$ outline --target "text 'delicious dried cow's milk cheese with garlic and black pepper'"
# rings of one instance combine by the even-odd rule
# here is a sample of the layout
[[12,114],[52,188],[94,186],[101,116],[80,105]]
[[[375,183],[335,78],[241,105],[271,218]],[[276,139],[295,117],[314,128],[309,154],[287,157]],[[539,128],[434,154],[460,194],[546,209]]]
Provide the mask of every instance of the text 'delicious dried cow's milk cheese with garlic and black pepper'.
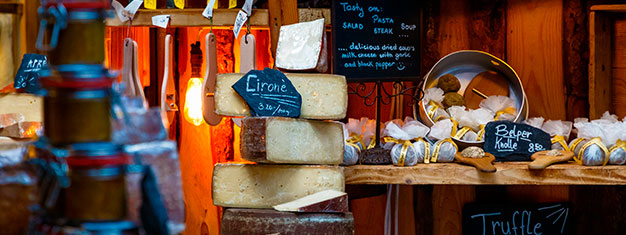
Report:
[[241,143],[241,154],[244,159],[255,162],[264,163],[312,164],[339,164],[343,162],[344,144],[343,130],[340,123],[327,121],[310,120],[278,117],[247,117],[242,120]]
[[[292,74],[285,74],[302,97],[302,104],[300,118],[327,120],[337,120],[345,118],[347,107],[347,85],[345,76],[325,74]],[[246,74],[219,74],[216,82],[215,103],[216,114],[227,116],[250,116],[250,110],[244,99],[231,87]]]
[[217,206],[245,208],[271,208],[276,205],[294,200],[322,191],[331,189],[344,192],[345,184],[342,166],[286,165],[246,164],[218,164],[214,166],[212,186],[212,192],[213,204]]

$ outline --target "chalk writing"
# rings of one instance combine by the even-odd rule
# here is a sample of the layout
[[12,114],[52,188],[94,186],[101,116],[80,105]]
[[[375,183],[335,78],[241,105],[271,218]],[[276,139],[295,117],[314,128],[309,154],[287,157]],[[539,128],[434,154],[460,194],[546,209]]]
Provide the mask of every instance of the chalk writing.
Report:
[[563,234],[567,232],[568,226],[569,207],[566,204],[561,203],[557,204],[513,205],[503,204],[499,205],[493,204],[469,204],[464,207],[463,212],[463,226],[464,234],[522,234],[529,235],[552,234]]
[[253,70],[249,72],[232,86],[234,90],[242,96],[251,109],[252,116],[272,116],[299,117],[300,113],[302,100],[301,96],[286,76],[279,71],[266,68],[265,70]]
[[550,146],[550,139],[549,135],[541,130],[525,124],[515,123],[508,121],[499,121],[497,122],[489,122],[485,128],[485,143],[484,147],[487,152],[494,154],[498,160],[508,160],[509,155],[517,155],[522,158],[516,158],[516,160],[529,160],[529,156],[533,153],[545,150]]

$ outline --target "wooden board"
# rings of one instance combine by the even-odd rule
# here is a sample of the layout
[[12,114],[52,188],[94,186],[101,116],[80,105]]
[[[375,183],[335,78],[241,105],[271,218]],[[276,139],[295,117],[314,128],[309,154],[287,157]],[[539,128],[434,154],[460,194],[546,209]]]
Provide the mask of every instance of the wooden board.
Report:
[[507,2],[506,22],[507,28],[507,62],[515,69],[521,80],[527,94],[530,109],[529,117],[542,116],[548,119],[565,119],[565,94],[563,86],[562,39],[563,24],[562,15],[562,1],[558,0],[547,1],[543,0],[512,0]]
[[613,49],[611,50],[612,64],[611,68],[612,102],[612,108],[614,108],[614,113],[620,117],[626,117],[626,13],[622,13],[614,16],[612,22],[612,28],[613,32],[612,37],[612,43]]
[[579,0],[563,0],[563,31],[563,72],[564,86],[566,90],[566,104],[567,120],[572,120],[578,117],[584,117],[588,116],[589,109],[588,92],[588,67],[589,59],[586,55],[588,52],[588,36],[589,38],[588,15],[587,10],[584,2]]
[[497,162],[494,164],[498,171],[494,173],[481,173],[473,167],[452,163],[421,164],[411,167],[397,167],[390,165],[377,166],[371,165],[364,165],[345,167],[346,184],[400,184],[423,185],[431,184],[438,185],[452,185],[456,184],[467,185],[626,185],[626,166],[611,165],[602,167],[580,166],[572,163],[553,165],[542,171],[528,171],[528,162]]
[[592,119],[600,117],[604,111],[610,110],[611,106],[611,57],[606,55],[611,55],[611,29],[610,25],[611,21],[609,17],[603,12],[591,11],[589,18],[589,46],[590,50],[589,73],[589,102],[590,108],[589,115]]
[[[202,26],[210,26],[211,21],[203,16],[201,15],[203,9],[159,9],[155,10],[139,9],[132,21],[132,26],[152,26],[152,17],[159,15],[170,15],[170,20],[169,27]],[[232,26],[238,13],[239,9],[213,9],[213,26]],[[253,13],[250,18],[251,25],[258,26],[269,26],[269,15],[267,9],[253,9]],[[121,22],[118,17],[111,17],[106,20],[107,26],[127,26],[129,22]]]

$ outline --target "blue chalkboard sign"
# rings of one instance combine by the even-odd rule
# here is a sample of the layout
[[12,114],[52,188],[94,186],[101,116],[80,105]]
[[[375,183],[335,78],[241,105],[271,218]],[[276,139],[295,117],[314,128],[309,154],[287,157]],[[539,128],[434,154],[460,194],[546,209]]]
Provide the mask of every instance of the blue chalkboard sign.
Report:
[[237,93],[244,98],[250,108],[252,116],[271,116],[294,117],[299,117],[300,115],[302,100],[301,96],[288,78],[280,71],[267,68],[263,70],[251,70],[232,86]]
[[14,81],[14,87],[17,89],[25,88],[27,92],[34,93],[39,89],[38,81],[39,75],[39,71],[43,68],[47,67],[47,59],[45,55],[35,54],[31,54],[29,53],[24,55],[19,68],[15,76]]
[[551,149],[551,142],[550,135],[542,130],[526,124],[516,123],[509,121],[495,121],[493,122],[489,122],[485,127],[485,141],[483,147],[485,151],[494,155],[498,161],[528,161],[533,153]]
[[529,235],[550,234],[570,234],[572,229],[572,220],[573,214],[569,204],[565,203],[514,204],[490,204],[472,203],[464,205],[462,217],[463,229],[463,234],[468,235],[472,235],[476,234],[480,235],[521,234]]
[[346,76],[348,82],[381,80],[385,81],[404,80],[417,80],[420,76],[420,1],[382,0],[333,0],[332,4],[333,50],[333,73]]

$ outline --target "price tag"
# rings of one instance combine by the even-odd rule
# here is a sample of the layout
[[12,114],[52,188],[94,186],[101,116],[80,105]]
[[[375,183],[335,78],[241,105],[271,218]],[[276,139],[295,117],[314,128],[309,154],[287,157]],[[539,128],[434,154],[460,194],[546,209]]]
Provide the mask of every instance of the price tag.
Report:
[[242,7],[242,10],[246,12],[249,15],[253,14],[252,13],[252,5],[253,1],[251,0],[246,0]]
[[117,15],[121,22],[125,22],[134,18],[134,16],[139,8],[143,2],[143,0],[135,0],[131,2],[125,7],[122,4],[115,0],[113,0],[112,3],[112,7],[114,8]]
[[490,122],[485,126],[485,137],[484,150],[494,155],[498,161],[528,161],[533,153],[545,150],[550,150],[551,146],[551,142],[550,135],[541,130],[526,124],[510,122],[511,121],[496,121]]
[[169,24],[170,16],[168,15],[158,15],[152,17],[152,23],[155,27],[156,26],[163,28],[167,28],[168,22]]
[[158,0],[146,0],[144,3],[144,7],[147,9],[152,9],[152,10],[156,9],[156,1]]
[[174,0],[175,6],[180,9],[184,9],[185,5],[185,0]]
[[45,55],[35,54],[24,54],[19,68],[15,76],[14,81],[14,86],[16,89],[25,88],[29,92],[36,92],[39,86],[38,87],[39,70],[42,68],[47,67],[47,59]]
[[233,30],[235,37],[236,38],[237,38],[240,31],[246,21],[248,17],[246,13],[244,11],[240,10],[237,15],[236,20],[234,24]]
[[267,68],[263,70],[251,70],[232,86],[235,91],[245,100],[249,107],[253,116],[271,116],[294,117],[299,117],[302,103],[302,98],[291,82],[284,74],[277,70]]
[[202,13],[203,16],[209,19],[212,17],[212,13],[214,8],[215,8],[216,0],[209,0],[209,2],[206,7]]

